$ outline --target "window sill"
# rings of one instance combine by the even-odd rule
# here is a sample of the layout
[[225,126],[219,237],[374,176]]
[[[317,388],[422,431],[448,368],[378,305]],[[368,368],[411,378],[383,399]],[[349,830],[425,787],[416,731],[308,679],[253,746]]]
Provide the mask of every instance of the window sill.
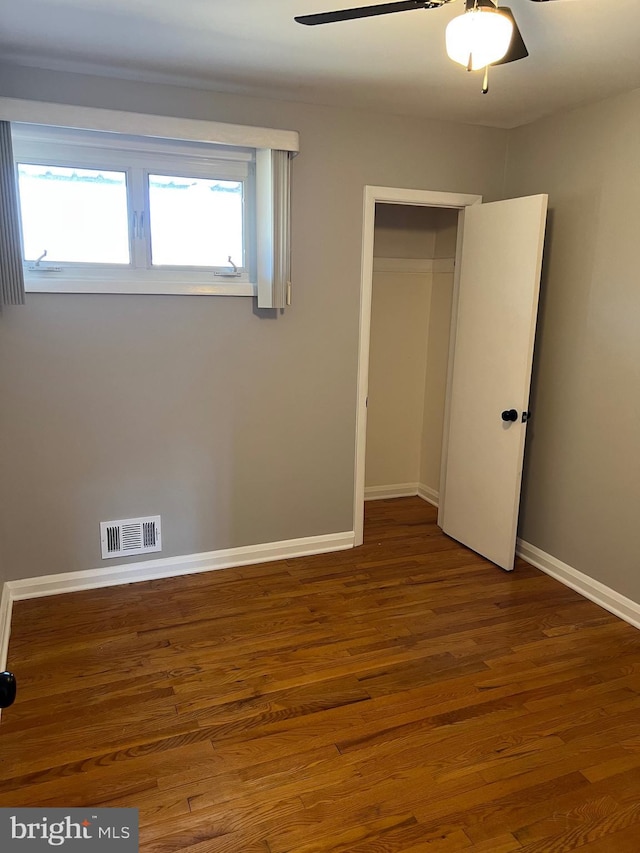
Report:
[[53,275],[49,278],[31,278],[27,275],[25,279],[25,292],[42,293],[91,294],[178,295],[211,296],[254,296],[258,293],[256,285],[249,283],[188,283],[179,280],[159,282],[139,281],[122,279],[118,281],[94,279],[90,280],[70,280]]

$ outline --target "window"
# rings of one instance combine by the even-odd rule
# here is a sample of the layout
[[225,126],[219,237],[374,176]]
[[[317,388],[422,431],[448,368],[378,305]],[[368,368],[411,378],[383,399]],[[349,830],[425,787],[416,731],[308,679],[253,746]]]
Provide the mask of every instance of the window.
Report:
[[128,230],[127,174],[123,172],[63,167],[50,164],[34,164],[19,162],[18,167],[18,181],[21,211],[24,259],[34,261],[46,252],[47,262],[99,264],[131,264]]
[[28,290],[53,292],[182,293],[253,295],[257,292],[256,149],[92,131],[82,131],[14,123],[13,132],[26,286]]
[[228,266],[230,256],[239,262],[244,258],[243,227],[244,188],[242,181],[228,181],[149,174],[148,180],[151,252],[152,266],[193,266],[217,268]]

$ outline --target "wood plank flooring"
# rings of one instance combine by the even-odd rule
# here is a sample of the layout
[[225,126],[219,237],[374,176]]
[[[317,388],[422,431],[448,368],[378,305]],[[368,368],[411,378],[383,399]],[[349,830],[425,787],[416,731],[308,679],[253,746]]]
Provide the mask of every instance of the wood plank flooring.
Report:
[[147,853],[446,853],[451,851],[553,853],[582,849],[587,853],[640,851],[640,632],[520,561],[510,576],[441,534],[434,509],[417,498],[368,503],[365,546],[352,551],[15,603],[9,661],[18,678],[19,699],[3,716],[0,731],[0,806],[127,806],[140,808],[142,852]]

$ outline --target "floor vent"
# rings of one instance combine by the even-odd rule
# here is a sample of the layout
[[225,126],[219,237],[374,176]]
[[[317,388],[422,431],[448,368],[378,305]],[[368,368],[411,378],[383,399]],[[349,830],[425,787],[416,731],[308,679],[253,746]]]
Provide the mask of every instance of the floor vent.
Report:
[[159,515],[141,518],[104,522],[100,522],[102,559],[142,554],[161,551],[161,520]]

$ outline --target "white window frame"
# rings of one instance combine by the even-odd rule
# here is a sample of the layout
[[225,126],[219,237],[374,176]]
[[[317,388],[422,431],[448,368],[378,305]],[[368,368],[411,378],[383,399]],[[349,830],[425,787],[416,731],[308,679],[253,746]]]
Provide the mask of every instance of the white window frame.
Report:
[[[196,294],[254,296],[257,288],[255,234],[255,152],[247,148],[226,147],[221,148],[206,144],[154,139],[24,124],[13,124],[14,158],[16,163],[109,170],[126,173],[130,256],[130,265],[50,261],[42,260],[37,269],[32,258],[25,260],[25,289],[30,292]],[[243,183],[245,258],[234,259],[240,275],[236,276],[231,267],[154,266],[151,261],[150,212],[148,193],[148,176],[153,173],[186,177],[238,181]]]
[[[254,149],[257,161],[267,162],[263,155],[269,150],[289,152],[290,157],[299,151],[299,135],[295,131],[235,125],[205,120],[170,117],[0,97],[0,119],[20,123],[45,125],[58,128],[73,128],[119,133],[156,139],[212,143],[217,146],[237,146]],[[258,294],[258,304],[262,307],[281,307],[289,302],[290,288],[285,303],[274,289],[276,262],[267,263],[270,257],[275,260],[279,248],[274,238],[273,222],[259,214],[255,223],[258,283],[242,284],[189,284],[180,279],[177,283],[151,287],[143,283],[128,284],[126,288],[103,281],[99,287],[86,281],[68,282],[62,290],[59,282],[41,282],[37,290],[50,292],[115,293],[143,293],[166,294],[176,293],[251,296]],[[264,196],[259,203],[259,210],[264,210]],[[260,166],[255,181],[260,180]],[[261,179],[262,186],[269,182]]]

